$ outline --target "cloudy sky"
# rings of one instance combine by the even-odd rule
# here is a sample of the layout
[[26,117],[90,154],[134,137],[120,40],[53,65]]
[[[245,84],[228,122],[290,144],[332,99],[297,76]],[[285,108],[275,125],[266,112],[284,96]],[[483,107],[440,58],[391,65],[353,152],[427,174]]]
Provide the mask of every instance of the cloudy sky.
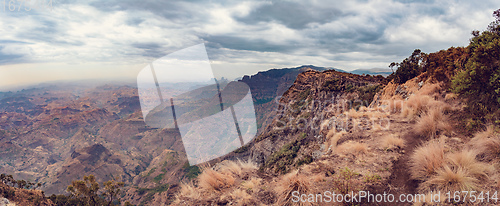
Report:
[[331,67],[347,70],[377,68],[386,68],[390,62],[403,60],[417,47],[428,53],[454,46],[466,46],[472,30],[484,30],[493,19],[492,12],[500,7],[499,0],[472,1],[458,0],[417,0],[289,1],[274,0],[260,1],[190,1],[186,2],[125,0],[53,0],[51,9],[34,8],[30,9],[24,3],[19,10],[19,0],[9,12],[9,5],[0,9],[0,86],[65,79],[85,79],[98,78],[133,79],[146,64],[172,52],[201,43],[205,43],[213,69],[231,78],[271,68],[293,67],[301,65],[311,65]]

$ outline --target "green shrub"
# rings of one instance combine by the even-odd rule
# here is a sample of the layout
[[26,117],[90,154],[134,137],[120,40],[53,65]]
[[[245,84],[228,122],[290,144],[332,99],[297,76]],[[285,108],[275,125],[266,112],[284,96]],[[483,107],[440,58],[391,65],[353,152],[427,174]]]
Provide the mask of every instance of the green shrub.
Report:
[[273,153],[272,154],[268,159],[265,164],[265,166],[269,168],[273,168],[276,173],[286,174],[289,170],[288,166],[293,165],[294,161],[297,156],[297,153],[305,141],[306,135],[305,133],[301,133],[297,139],[283,146],[277,151]]
[[313,162],[313,160],[312,156],[308,155],[306,155],[306,156],[300,159],[296,162],[296,165],[299,166],[306,164],[311,164],[309,163]]
[[158,182],[162,180],[165,175],[166,174],[162,173],[153,178],[153,181],[158,183]]
[[469,54],[465,67],[458,71],[452,79],[452,85],[451,90],[460,96],[467,99],[467,105],[466,112],[470,113],[472,117],[467,121],[479,121],[483,123],[490,122],[494,123],[500,114],[499,107],[500,109],[500,35],[498,22],[500,22],[500,9],[495,12],[497,20],[491,24],[488,30],[481,33],[477,32],[473,32],[474,37],[471,40],[467,50]]
[[393,62],[388,66],[392,68],[397,65],[397,69],[395,73],[391,74],[388,78],[390,79],[394,79],[396,83],[402,84],[411,79],[421,74],[423,71],[422,67],[422,63],[427,54],[423,53],[422,53],[420,49],[415,49],[411,56],[407,58],[400,63],[397,63]]
[[188,178],[190,180],[196,177],[201,173],[200,169],[196,165],[190,166],[189,162],[186,162],[183,166],[183,170],[185,173],[186,174],[182,177]]

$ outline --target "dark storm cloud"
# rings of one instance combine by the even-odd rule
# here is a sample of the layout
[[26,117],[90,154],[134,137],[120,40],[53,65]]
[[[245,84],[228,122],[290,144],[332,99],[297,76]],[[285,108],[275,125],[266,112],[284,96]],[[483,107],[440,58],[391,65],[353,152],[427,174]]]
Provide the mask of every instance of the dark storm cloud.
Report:
[[59,46],[69,46],[67,45],[76,46],[81,46],[85,45],[84,40],[71,40],[64,38],[67,31],[63,28],[56,22],[51,20],[39,20],[39,23],[31,27],[24,31],[16,33],[17,38],[28,39],[34,42],[43,42]]
[[270,22],[275,21],[293,29],[302,29],[308,26],[308,24],[314,23],[323,24],[338,18],[342,13],[339,9],[333,8],[326,8],[318,7],[296,2],[278,1],[271,4],[265,4],[255,9],[247,16],[235,19],[248,24],[255,24],[263,22]]
[[191,19],[197,16],[193,16],[193,13],[198,13],[197,8],[190,7],[194,1],[189,2],[175,1],[148,1],[126,0],[112,0],[108,1],[95,1],[89,4],[98,9],[106,11],[114,11],[118,10],[123,11],[148,11],[153,13],[164,18],[171,20],[182,20],[186,21]]
[[141,55],[147,57],[151,57],[158,58],[163,56],[166,55],[165,49],[159,44],[157,43],[132,43],[131,46],[135,48],[139,49],[140,56]]
[[[187,1],[90,0],[59,0],[51,13],[0,13],[0,17],[5,19],[0,30],[4,31],[0,46],[4,46],[2,61],[6,63],[10,59],[31,59],[26,57],[34,53],[42,59],[44,54],[64,59],[75,55],[67,55],[70,47],[81,61],[120,61],[124,59],[141,63],[140,57],[158,58],[175,51],[205,41],[211,60],[224,62],[228,59],[236,59],[240,62],[261,61],[265,63],[276,64],[288,61],[292,64],[319,64],[347,69],[355,69],[361,61],[368,65],[372,63],[399,61],[410,54],[416,47],[427,53],[453,46],[462,46],[467,43],[471,30],[478,29],[482,31],[491,20],[491,12],[500,6],[496,0],[490,0],[481,2],[461,0],[440,1],[436,0],[380,0],[328,1],[324,0],[308,1],[216,1],[207,0]],[[335,60],[343,61],[343,65],[339,67]]]
[[[7,64],[20,63],[24,56],[19,54],[6,54],[2,52],[2,50],[4,47],[5,46],[0,46],[0,65]],[[7,41],[4,41],[0,40],[0,44],[3,44]],[[7,42],[10,43],[14,43],[12,42]]]
[[250,39],[242,37],[238,37],[225,35],[221,35],[219,36],[210,36],[202,38],[206,41],[207,46],[213,48],[225,48],[237,50],[243,50],[265,52],[288,52],[293,50],[294,46],[293,42],[284,45],[280,44],[276,44],[269,42],[264,39]]

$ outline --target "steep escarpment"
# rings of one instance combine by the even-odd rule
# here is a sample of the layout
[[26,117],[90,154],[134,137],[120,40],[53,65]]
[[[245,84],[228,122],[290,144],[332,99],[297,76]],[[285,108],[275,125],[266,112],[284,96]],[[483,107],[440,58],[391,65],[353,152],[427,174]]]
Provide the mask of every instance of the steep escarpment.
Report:
[[[263,132],[249,145],[235,151],[235,156],[242,158],[248,158],[274,171],[282,173],[302,163],[311,161],[322,153],[318,142],[324,141],[326,134],[321,131],[322,127],[333,125],[324,125],[324,121],[336,116],[352,108],[369,105],[376,92],[383,87],[384,77],[362,76],[329,70],[324,72],[308,71],[299,74],[293,85],[283,95],[275,112],[275,117]],[[341,118],[332,126],[348,129],[353,127],[349,125],[349,119]],[[278,152],[282,149],[292,150],[291,154],[287,154],[271,156],[274,152]]]
[[308,70],[323,71],[327,70],[326,68],[309,65],[308,66],[304,65],[304,66],[293,68],[273,69],[255,74],[251,76],[244,76],[240,81],[244,82],[250,87],[254,103],[259,134],[269,125],[276,114],[277,103],[279,98],[292,86],[297,77],[297,75]]

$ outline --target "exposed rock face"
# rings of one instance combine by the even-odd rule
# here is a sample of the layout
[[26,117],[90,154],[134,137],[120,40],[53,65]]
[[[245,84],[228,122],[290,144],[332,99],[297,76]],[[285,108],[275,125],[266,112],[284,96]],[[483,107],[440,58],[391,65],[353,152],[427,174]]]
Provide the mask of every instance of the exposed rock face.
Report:
[[[292,86],[284,93],[275,112],[275,117],[262,133],[251,143],[245,148],[236,151],[234,156],[228,158],[249,158],[258,163],[265,165],[268,161],[271,154],[286,145],[297,148],[301,151],[294,152],[299,155],[294,157],[290,165],[308,155],[319,152],[318,144],[310,144],[310,143],[323,141],[326,134],[322,132],[321,127],[325,120],[338,118],[336,116],[351,108],[355,108],[361,106],[368,106],[378,90],[383,78],[379,77],[362,76],[329,70],[324,72],[312,71],[307,71],[298,75],[296,80]],[[350,130],[348,123],[343,123],[337,120],[336,128]],[[274,165],[268,165],[273,169]]]
[[256,115],[259,135],[270,123],[276,114],[278,98],[283,95],[283,93],[287,91],[296,79],[298,74],[309,70],[324,71],[326,70],[326,68],[310,66],[300,66],[302,67],[283,69],[272,69],[264,72],[260,72],[252,76],[244,76],[241,81],[246,83],[250,87],[252,94],[256,111]]
[[39,190],[33,190],[21,189],[17,188],[7,185],[0,181],[0,206],[4,206],[27,205],[51,206],[55,205],[50,199],[46,199],[43,192]]
[[[128,185],[134,185],[138,188],[126,188],[127,194],[135,205],[152,198],[160,200],[171,196],[177,183],[190,178],[200,170],[187,164],[187,160],[181,138],[178,132],[167,129],[157,129],[149,127],[145,124],[141,112],[136,89],[128,86],[112,86],[108,85],[89,89],[63,88],[37,89],[15,93],[1,93],[2,97],[9,97],[0,103],[0,173],[14,174],[15,178],[45,183],[41,188],[48,194],[64,192],[71,180],[81,179],[85,175],[94,174],[99,182],[118,177]],[[297,124],[298,119],[316,124],[322,122],[311,117],[325,113],[325,118],[336,114],[323,112],[323,108],[316,104],[319,100],[330,100],[335,95],[354,99],[359,96],[355,90],[358,85],[364,87],[377,84],[375,79],[332,71],[323,72],[311,71],[323,68],[304,66],[297,68],[261,72],[251,77],[246,77],[241,80],[247,83],[252,91],[261,135],[251,145],[239,150],[235,157],[251,157],[258,162],[265,163],[271,153],[304,133],[308,133],[307,140],[321,134],[310,127]],[[134,190],[145,191],[138,195]],[[168,195],[161,191],[168,189]],[[283,127],[276,131],[275,127]]]

